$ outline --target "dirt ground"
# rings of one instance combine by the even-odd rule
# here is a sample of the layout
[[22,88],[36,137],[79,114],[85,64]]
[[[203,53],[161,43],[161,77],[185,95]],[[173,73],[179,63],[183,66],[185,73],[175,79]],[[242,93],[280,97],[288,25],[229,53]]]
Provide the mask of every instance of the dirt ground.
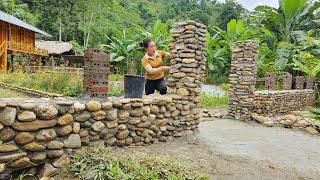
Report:
[[210,179],[319,179],[320,173],[320,138],[299,131],[295,131],[291,129],[275,128],[270,128],[264,127],[258,124],[247,124],[242,122],[230,120],[217,120],[209,122],[203,122],[195,136],[191,136],[175,139],[169,142],[150,145],[149,146],[128,148],[125,150],[135,153],[140,153],[149,154],[157,156],[167,156],[181,160],[209,174]]
[[[231,179],[243,180],[252,179],[266,180],[273,179],[314,180],[319,179],[320,175],[320,136],[313,136],[302,131],[295,130],[276,127],[269,128],[256,123],[246,123],[239,121],[223,119],[209,121],[201,123],[198,131],[185,137],[175,138],[168,142],[136,147],[113,148],[116,151],[128,151],[126,152],[142,155],[149,155],[173,158],[184,162],[209,175],[210,179],[218,180]],[[64,176],[62,179],[70,179],[61,174],[58,177]]]

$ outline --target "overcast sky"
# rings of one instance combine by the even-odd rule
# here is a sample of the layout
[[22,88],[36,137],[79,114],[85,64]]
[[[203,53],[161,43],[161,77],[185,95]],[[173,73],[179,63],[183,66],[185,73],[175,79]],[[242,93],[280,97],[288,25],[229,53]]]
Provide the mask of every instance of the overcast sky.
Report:
[[[256,6],[261,5],[266,5],[274,7],[276,7],[277,9],[278,5],[278,0],[237,0],[239,3],[243,5],[246,9],[251,10],[255,8]],[[224,2],[226,1],[224,0],[218,0]]]

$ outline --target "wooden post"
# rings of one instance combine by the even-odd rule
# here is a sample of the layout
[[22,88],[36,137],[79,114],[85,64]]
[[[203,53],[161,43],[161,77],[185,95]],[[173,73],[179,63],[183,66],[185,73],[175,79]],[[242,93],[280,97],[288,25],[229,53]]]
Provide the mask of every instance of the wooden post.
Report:
[[4,48],[4,52],[0,57],[0,69],[2,72],[2,73],[6,74],[7,72],[7,45],[5,42]]
[[11,72],[14,72],[14,55],[12,51],[11,56],[11,63],[10,61],[11,67]]

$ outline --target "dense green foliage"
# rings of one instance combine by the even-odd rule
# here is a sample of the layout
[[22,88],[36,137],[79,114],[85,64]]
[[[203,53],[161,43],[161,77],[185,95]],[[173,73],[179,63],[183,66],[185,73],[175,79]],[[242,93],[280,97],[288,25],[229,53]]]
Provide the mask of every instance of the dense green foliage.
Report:
[[81,179],[95,179],[99,180],[106,179],[154,179],[152,180],[165,179],[208,179],[207,176],[195,170],[191,167],[177,160],[136,154],[131,154],[124,152],[119,152],[119,150],[114,150],[110,148],[100,147],[90,147],[84,150],[83,150],[72,156],[70,164],[66,167],[66,171],[72,176],[78,177]]
[[[263,77],[266,72],[275,72],[279,75],[289,72],[295,75],[304,75],[318,77],[319,73],[315,64],[320,64],[320,2],[303,0],[279,0],[279,9],[267,6],[258,6],[252,11],[247,11],[235,1],[229,0],[224,3],[214,0],[137,0],[133,1],[127,0],[94,0],[90,1],[80,0],[58,0],[54,1],[46,0],[5,0],[0,3],[0,9],[27,21],[48,32],[53,36],[51,40],[71,41],[76,46],[76,52],[81,54],[83,49],[90,47],[108,48],[112,53],[111,63],[115,66],[118,73],[124,73],[143,74],[139,59],[145,54],[139,44],[144,38],[151,38],[156,41],[159,49],[167,50],[167,45],[170,40],[169,30],[174,22],[190,19],[208,25],[207,44],[208,50],[206,80],[210,83],[218,83],[227,82],[231,59],[231,51],[234,41],[253,39],[259,42],[260,46],[259,51],[258,76]],[[309,73],[312,68],[312,74]]]
[[[5,0],[0,3],[0,10],[5,11],[31,23],[53,35],[54,40],[72,41],[73,40],[85,47],[99,47],[99,45],[109,42],[108,37],[113,36],[120,31],[134,28],[133,26],[138,25],[151,31],[150,27],[158,20],[171,25],[175,22],[182,20],[191,19],[208,25],[211,24],[226,26],[230,19],[238,18],[244,10],[241,6],[233,1],[229,1],[225,5],[214,0],[137,0],[133,1],[127,0],[93,0],[89,1],[83,0],[58,0],[54,1],[48,0]],[[222,21],[218,21],[221,17]]]
[[[81,54],[82,50],[88,47],[106,48],[112,51],[112,55],[111,62],[116,66],[118,73],[131,73],[142,74],[142,69],[139,62],[144,53],[139,44],[143,39],[150,38],[156,41],[158,49],[167,50],[167,46],[170,41],[169,29],[174,22],[190,19],[197,21],[207,25],[220,27],[225,30],[228,22],[232,19],[239,19],[241,14],[245,9],[236,2],[231,0],[226,3],[221,3],[215,0],[138,0],[134,1],[124,0],[108,0],[110,1],[98,0],[89,1],[81,0],[59,0],[55,1],[43,0],[7,0],[0,3],[0,9],[27,21],[43,30],[45,30],[53,36],[50,40],[57,40],[70,41],[75,45],[77,54]],[[22,7],[26,10],[21,14]]]

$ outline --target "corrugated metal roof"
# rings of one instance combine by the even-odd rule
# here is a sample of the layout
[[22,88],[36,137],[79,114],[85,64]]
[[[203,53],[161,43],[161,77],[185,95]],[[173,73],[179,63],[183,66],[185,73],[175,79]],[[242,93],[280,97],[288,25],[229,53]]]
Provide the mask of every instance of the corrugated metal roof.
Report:
[[30,24],[19,19],[14,16],[13,16],[2,11],[0,11],[0,20],[7,22],[11,24],[18,25],[16,26],[22,27],[29,30],[33,31],[37,33],[42,34],[46,36],[50,36],[51,38],[51,35],[31,25]]

